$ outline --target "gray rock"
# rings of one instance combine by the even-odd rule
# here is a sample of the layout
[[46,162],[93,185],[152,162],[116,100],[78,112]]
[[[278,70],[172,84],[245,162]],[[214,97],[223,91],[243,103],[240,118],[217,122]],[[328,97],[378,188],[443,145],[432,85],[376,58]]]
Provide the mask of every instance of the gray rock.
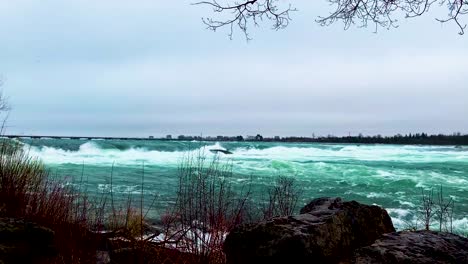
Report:
[[386,234],[370,246],[364,247],[356,251],[354,259],[354,263],[360,264],[381,263],[411,263],[417,264],[462,263],[468,263],[468,239],[453,234],[428,231],[417,231],[413,232],[408,231]]
[[280,262],[289,263],[334,263],[349,259],[354,249],[371,244],[383,234],[395,231],[391,219],[385,210],[377,206],[364,205],[354,201],[345,202],[338,198],[320,198],[314,200],[303,208],[300,215],[280,217],[258,223],[239,226],[232,231],[225,240],[224,247],[228,264]]
[[108,251],[96,251],[96,264],[109,264],[111,262],[110,255]]
[[56,250],[54,246],[54,231],[31,222],[13,218],[0,218],[0,262],[7,263],[29,263],[50,257],[56,255]]
[[144,222],[143,225],[143,229],[144,235],[152,235],[156,236],[162,233],[163,232],[163,228],[155,224],[151,223]]

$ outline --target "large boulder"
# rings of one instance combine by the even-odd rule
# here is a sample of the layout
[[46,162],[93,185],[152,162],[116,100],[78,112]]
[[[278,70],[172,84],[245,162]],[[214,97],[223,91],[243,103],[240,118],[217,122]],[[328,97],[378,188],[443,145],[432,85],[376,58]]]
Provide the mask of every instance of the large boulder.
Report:
[[371,244],[383,234],[395,231],[391,219],[385,210],[377,206],[364,205],[354,201],[346,202],[339,198],[320,198],[314,200],[304,207],[299,215],[284,217],[280,217],[258,223],[243,225],[236,228],[227,236],[224,246],[228,264],[280,262],[289,263],[334,263],[349,259],[354,249]]
[[424,264],[453,263],[468,263],[468,239],[453,234],[428,231],[417,231],[413,232],[405,231],[387,234],[370,246],[364,247],[356,251],[355,255],[354,262],[358,264],[385,263],[401,263]]
[[43,261],[56,254],[56,251],[54,245],[54,231],[31,222],[13,218],[0,218],[0,263],[34,263]]

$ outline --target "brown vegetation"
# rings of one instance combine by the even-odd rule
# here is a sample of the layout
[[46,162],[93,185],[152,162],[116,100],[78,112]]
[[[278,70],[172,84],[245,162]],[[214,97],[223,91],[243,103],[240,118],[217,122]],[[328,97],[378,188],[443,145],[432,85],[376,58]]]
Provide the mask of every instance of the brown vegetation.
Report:
[[7,140],[0,142],[0,215],[28,220],[49,228],[55,231],[55,244],[59,255],[48,262],[53,263],[81,263],[95,260],[95,247],[88,234],[88,222],[84,214],[88,211],[83,209],[83,204],[80,204],[82,196],[59,181],[53,181],[41,162],[28,156],[19,144]]

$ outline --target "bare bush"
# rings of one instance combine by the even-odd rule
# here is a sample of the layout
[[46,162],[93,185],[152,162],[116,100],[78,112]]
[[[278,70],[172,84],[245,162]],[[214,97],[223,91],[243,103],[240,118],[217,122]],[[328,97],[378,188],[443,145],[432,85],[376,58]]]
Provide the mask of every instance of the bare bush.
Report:
[[[1,116],[1,114],[10,110],[10,107],[7,101],[7,100],[3,94],[3,92],[4,91],[0,90],[0,116],[3,120],[1,120],[0,129],[0,135],[3,135],[4,131],[6,126],[5,126],[7,118],[7,116]],[[3,84],[3,81],[0,76],[0,88]]]
[[275,179],[274,185],[268,189],[268,199],[267,204],[265,208],[263,208],[263,218],[268,219],[274,217],[291,215],[295,212],[299,198],[302,192],[302,191],[296,183],[295,179],[293,177],[279,176]]
[[[10,109],[6,99],[1,90],[0,93],[0,112],[6,111]],[[0,88],[2,84],[0,80]]]
[[199,255],[201,263],[224,263],[224,256],[221,249],[226,235],[230,230],[243,221],[243,209],[250,193],[250,189],[240,197],[234,192],[229,181],[232,177],[232,164],[221,162],[218,155],[209,161],[202,150],[197,156],[187,156],[179,168],[179,179],[176,203],[172,211],[163,217],[166,224],[166,243],[173,243],[181,250]]
[[422,193],[421,200],[421,204],[419,212],[419,216],[426,230],[430,230],[431,225],[437,223],[440,231],[448,232],[453,233],[453,223],[454,201],[452,198],[446,199],[443,195],[443,189],[441,185],[438,193],[437,191],[436,198],[438,199],[434,199],[434,192],[432,188],[428,193],[425,193],[423,188],[421,191]]
[[439,227],[439,231],[441,232],[443,231],[452,233],[453,231],[453,219],[454,201],[451,197],[447,200],[444,198],[442,185],[441,185],[439,190],[440,190],[437,195],[436,208],[436,216],[438,221]]
[[421,220],[422,221],[425,228],[425,230],[430,230],[431,221],[434,214],[433,210],[434,208],[434,200],[433,189],[431,188],[430,192],[426,193],[425,194],[424,189],[421,189],[422,196],[421,197],[421,207],[419,212]]
[[[6,99],[1,90],[0,91],[0,112],[2,112],[8,110],[9,110],[9,106]],[[0,87],[4,86],[3,85],[3,81],[0,76]]]

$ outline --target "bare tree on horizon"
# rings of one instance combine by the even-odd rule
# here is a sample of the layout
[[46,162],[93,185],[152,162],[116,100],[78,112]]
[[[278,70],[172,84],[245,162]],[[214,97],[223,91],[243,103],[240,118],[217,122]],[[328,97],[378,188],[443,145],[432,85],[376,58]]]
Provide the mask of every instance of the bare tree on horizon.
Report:
[[3,94],[3,90],[1,90],[2,85],[3,87],[4,82],[0,75],[0,113],[4,111],[5,111],[9,110],[9,106],[5,97]]
[[[3,112],[7,112],[10,109],[6,99],[5,98],[3,94],[3,91],[0,89],[0,116]],[[5,131],[6,123],[8,116],[8,112],[4,118],[3,116],[3,120],[0,121],[0,135],[3,135],[4,131]],[[0,88],[3,86],[3,80],[0,75]]]
[[[360,27],[375,26],[375,33],[379,27],[386,28],[398,27],[397,22],[397,16],[402,15],[406,18],[411,18],[421,16],[429,12],[430,8],[434,6],[448,10],[447,16],[443,18],[436,18],[440,23],[453,22],[458,26],[460,35],[463,35],[466,27],[460,20],[461,16],[468,14],[468,0],[357,0],[325,0],[335,7],[335,11],[326,16],[316,18],[316,22],[323,26],[328,26],[342,20],[345,30],[354,25]],[[206,5],[212,7],[214,12],[219,14],[220,18],[202,18],[203,23],[211,30],[215,31],[219,28],[226,27],[230,29],[229,37],[232,38],[235,28],[238,28],[245,36],[249,41],[248,27],[251,25],[258,26],[260,21],[270,21],[274,30],[283,29],[288,26],[291,21],[290,13],[298,10],[289,3],[287,4],[282,3],[278,0],[226,0],[221,3],[216,0],[208,0],[194,3],[194,5]]]

